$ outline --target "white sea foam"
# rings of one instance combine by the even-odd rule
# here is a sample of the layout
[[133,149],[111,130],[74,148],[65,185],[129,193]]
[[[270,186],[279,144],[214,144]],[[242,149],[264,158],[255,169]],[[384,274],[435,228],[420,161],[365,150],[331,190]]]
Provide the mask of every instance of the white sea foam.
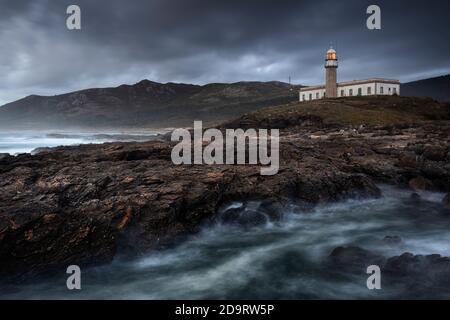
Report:
[[[450,222],[443,212],[439,202],[444,195],[437,193],[425,193],[423,202],[418,204],[410,200],[410,192],[383,185],[384,197],[379,199],[351,200],[319,206],[307,212],[293,206],[286,212],[281,221],[245,228],[220,223],[214,226],[208,226],[202,231],[176,247],[153,253],[133,261],[116,261],[107,266],[83,270],[83,290],[70,294],[57,280],[49,280],[0,294],[0,298],[37,298],[164,299],[199,299],[203,298],[230,299],[285,299],[385,298],[411,296],[412,292],[395,291],[369,292],[365,284],[367,277],[363,270],[360,274],[349,273],[337,274],[323,263],[334,248],[344,245],[354,245],[378,252],[387,257],[409,252],[416,254],[439,254],[450,257]],[[400,236],[402,244],[391,246],[381,240],[386,236]],[[246,203],[234,203],[221,210],[245,209]],[[258,208],[251,202],[252,211]]]
[[94,144],[117,141],[141,141],[150,140],[155,137],[158,133],[162,133],[165,131],[149,131],[151,132],[133,133],[77,133],[56,133],[34,132],[12,132],[0,133],[0,153],[8,153],[12,155],[23,153],[30,153],[34,150],[40,148],[86,144]]

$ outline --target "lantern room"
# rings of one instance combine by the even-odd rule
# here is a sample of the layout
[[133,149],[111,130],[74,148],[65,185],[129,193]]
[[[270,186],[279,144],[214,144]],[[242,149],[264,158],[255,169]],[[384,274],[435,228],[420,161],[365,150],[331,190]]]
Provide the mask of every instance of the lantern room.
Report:
[[327,51],[326,56],[326,60],[325,67],[328,68],[336,68],[338,67],[338,63],[337,54],[335,50],[332,47]]
[[326,60],[337,60],[337,55],[336,51],[332,48],[331,48],[327,51],[326,56]]

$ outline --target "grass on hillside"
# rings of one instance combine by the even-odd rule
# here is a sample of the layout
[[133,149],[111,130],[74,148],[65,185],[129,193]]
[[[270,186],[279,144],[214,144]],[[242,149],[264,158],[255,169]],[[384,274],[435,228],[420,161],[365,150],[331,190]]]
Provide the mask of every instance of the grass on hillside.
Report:
[[244,115],[239,121],[248,121],[270,125],[270,123],[285,123],[289,126],[295,125],[295,119],[301,119],[311,117],[320,118],[324,125],[349,126],[357,126],[361,125],[376,126],[405,125],[417,124],[432,120],[450,120],[450,105],[440,103],[428,98],[416,98],[396,96],[371,96],[369,97],[349,97],[334,99],[327,99],[303,102],[297,102],[274,107],[264,108],[256,112]]

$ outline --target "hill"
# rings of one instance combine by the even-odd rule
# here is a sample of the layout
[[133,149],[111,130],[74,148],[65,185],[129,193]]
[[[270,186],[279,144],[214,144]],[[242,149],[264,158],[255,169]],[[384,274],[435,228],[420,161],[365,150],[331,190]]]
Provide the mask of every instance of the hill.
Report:
[[41,96],[33,95],[0,107],[0,127],[5,128],[36,129],[101,128],[131,128],[154,127],[191,126],[194,120],[201,120],[210,124],[233,118],[265,106],[282,104],[295,100],[297,96],[297,88],[291,90],[290,84],[279,82],[241,82],[229,84],[209,84],[204,86],[185,84],[168,83],[164,84],[144,80],[133,85],[123,85],[113,88],[106,88],[90,89],[54,96]]
[[[239,117],[243,114],[259,110],[262,108],[290,103],[296,103],[299,86],[294,86],[281,82],[257,82],[217,83],[202,85],[167,83],[163,84],[147,80],[143,80],[133,85],[123,85],[112,88],[94,88],[53,96],[42,96],[32,95],[0,107],[0,128],[5,129],[71,129],[75,130],[149,128],[192,126],[193,120],[203,120],[206,125],[213,125]],[[440,101],[450,101],[450,75],[402,84],[401,90],[402,96],[430,97]],[[330,118],[336,111],[330,106],[326,112]],[[372,114],[382,114],[381,110],[372,110]],[[314,107],[322,105],[320,101],[312,104]],[[423,100],[427,105],[433,102]],[[406,118],[412,117],[407,113]],[[365,117],[361,113],[358,117]],[[388,116],[400,116],[391,114]],[[331,101],[326,104],[332,105]]]
[[429,121],[450,120],[450,103],[440,103],[430,98],[422,98],[395,96],[368,96],[364,97],[349,97],[334,99],[327,99],[290,103],[285,105],[265,108],[245,115],[236,120],[226,123],[223,127],[258,128],[276,128],[281,129],[312,124],[318,127],[358,127],[362,125],[367,126],[405,126],[420,125]]
[[443,76],[411,82],[402,84],[401,89],[401,93],[403,96],[426,97],[430,97],[436,100],[441,101],[450,101],[450,75]]

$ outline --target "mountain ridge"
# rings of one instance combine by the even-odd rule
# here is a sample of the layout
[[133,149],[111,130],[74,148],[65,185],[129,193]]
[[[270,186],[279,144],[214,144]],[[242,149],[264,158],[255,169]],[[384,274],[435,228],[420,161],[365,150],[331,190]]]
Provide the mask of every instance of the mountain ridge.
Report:
[[419,97],[430,97],[438,101],[445,102],[450,102],[450,74],[444,75],[410,82],[402,84],[401,89],[401,94],[406,96]]
[[[246,113],[256,111],[265,107],[281,105],[297,101],[297,92],[301,85],[291,85],[287,83],[276,81],[261,82],[255,81],[242,81],[231,83],[212,83],[201,85],[170,82],[161,83],[145,79],[133,84],[123,84],[116,87],[90,88],[51,96],[31,95],[0,107],[0,127],[7,129],[104,129],[154,128],[185,126],[191,126],[194,120],[202,120],[209,126],[241,116]],[[450,101],[450,75],[446,75],[402,84],[401,89],[401,96],[429,97],[441,101]]]
[[210,123],[222,121],[232,117],[238,116],[243,112],[252,111],[264,106],[286,103],[295,99],[298,86],[291,86],[286,83],[272,81],[268,82],[259,82],[251,81],[231,83],[214,83],[203,85],[198,85],[168,82],[164,84],[147,80],[143,80],[131,85],[124,84],[116,87],[86,89],[52,96],[31,95],[0,107],[0,125],[7,127],[51,128],[64,127],[96,127],[100,128],[115,127],[153,127],[187,125],[195,119]]

